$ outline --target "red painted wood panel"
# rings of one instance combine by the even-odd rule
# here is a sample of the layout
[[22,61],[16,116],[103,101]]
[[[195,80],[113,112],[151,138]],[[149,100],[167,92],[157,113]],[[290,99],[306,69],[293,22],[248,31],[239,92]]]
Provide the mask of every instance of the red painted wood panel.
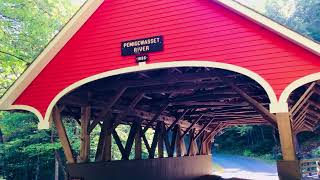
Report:
[[232,64],[246,68],[259,74],[271,84],[278,96],[289,83],[303,76],[319,71],[320,64],[319,57],[303,49],[283,38],[209,0],[168,0],[164,1],[152,0],[106,0],[94,14],[48,65],[17,100],[14,104],[32,105],[44,115],[49,104],[57,94],[70,85],[82,79],[102,72],[136,65],[134,56],[120,57],[120,43],[123,41],[159,35],[164,35],[164,51],[150,54],[150,63],[189,60],[198,60],[215,61]]

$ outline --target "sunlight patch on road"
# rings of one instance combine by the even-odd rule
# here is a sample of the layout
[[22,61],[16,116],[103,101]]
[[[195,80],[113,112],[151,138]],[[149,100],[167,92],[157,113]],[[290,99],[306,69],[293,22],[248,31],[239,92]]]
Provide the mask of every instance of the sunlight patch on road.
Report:
[[220,176],[224,178],[231,178],[235,177],[249,179],[260,180],[264,179],[269,180],[279,180],[278,177],[277,173],[256,172],[242,170],[234,168],[230,168],[228,169],[223,169],[223,171],[214,171],[214,174]]
[[214,172],[214,174],[217,173],[223,173],[224,172],[224,168],[218,164],[214,163],[213,162],[212,168]]

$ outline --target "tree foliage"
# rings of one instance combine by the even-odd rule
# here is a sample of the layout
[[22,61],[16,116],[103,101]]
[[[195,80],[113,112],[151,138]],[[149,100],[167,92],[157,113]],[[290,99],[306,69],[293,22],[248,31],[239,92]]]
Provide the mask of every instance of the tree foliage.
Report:
[[[51,143],[51,131],[47,130],[37,131],[37,123],[38,121],[34,115],[23,113],[14,113],[2,112],[0,119],[0,128],[2,133],[4,144],[0,144],[0,152],[2,152],[2,156],[0,156],[0,162],[2,162],[2,166],[0,168],[3,172],[4,176],[8,179],[33,179],[36,177],[46,179],[46,177],[52,173],[52,167],[48,168],[48,164],[54,164],[54,160],[53,151],[60,149],[60,144],[56,142],[57,143]],[[36,168],[41,169],[41,173],[37,174]]]
[[289,0],[269,0],[266,8],[266,12],[269,17],[290,28],[293,30],[298,32],[315,40],[320,42],[320,2],[317,0],[307,0],[309,1],[301,0],[293,0],[295,1]]
[[48,43],[57,33],[75,12],[79,8],[79,4],[74,4],[69,0],[0,0],[0,97],[8,88],[21,74],[26,68],[38,55]]
[[245,156],[267,156],[270,158],[274,159],[278,158],[280,151],[278,135],[274,129],[270,126],[236,126],[231,128],[226,129],[223,133],[215,139],[215,143],[218,144],[219,149],[215,149],[219,152],[226,152],[236,154],[241,154]]
[[[59,31],[69,19],[78,9],[81,3],[73,3],[77,0],[0,0],[0,97],[34,60],[48,43]],[[0,112],[0,179],[2,174],[8,179],[48,179],[53,178],[54,154],[57,150],[62,155],[61,147],[58,139],[55,134],[54,129],[48,130],[38,131],[36,117],[31,114]],[[314,39],[320,42],[320,2],[317,0],[267,0],[264,13],[269,17],[290,28]],[[278,143],[273,130],[269,127],[243,126],[229,129],[216,140],[221,150],[237,150],[244,154],[270,154]],[[80,140],[79,142],[80,131],[80,127],[74,119],[66,118],[64,120],[69,138],[76,155],[79,154]],[[98,141],[100,131],[99,126],[95,128],[91,137],[91,159],[93,160]],[[128,125],[122,125],[116,128],[123,145],[124,145],[130,129]],[[113,140],[112,151],[112,159],[121,159],[121,155],[119,150]],[[147,140],[151,141],[153,134],[153,130],[147,130]],[[143,145],[143,158],[147,158],[147,150]],[[133,159],[133,153],[129,156]]]

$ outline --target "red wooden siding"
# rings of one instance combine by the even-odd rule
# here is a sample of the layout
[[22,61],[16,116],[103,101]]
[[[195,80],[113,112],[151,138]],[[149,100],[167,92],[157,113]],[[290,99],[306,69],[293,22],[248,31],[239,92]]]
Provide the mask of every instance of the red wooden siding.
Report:
[[222,62],[237,65],[251,70],[259,74],[269,82],[278,96],[287,85],[296,79],[315,72],[319,72],[320,62],[319,57],[303,49],[283,38],[209,0],[168,0],[164,1],[154,0],[106,0],[94,14],[31,84],[17,100],[14,104],[30,105],[37,109],[44,115],[49,104],[57,94],[70,85],[84,78],[103,72],[120,68],[136,65],[134,56],[120,57],[120,42],[135,39],[160,35],[164,35],[164,51],[150,54],[150,63],[186,60],[201,60]]

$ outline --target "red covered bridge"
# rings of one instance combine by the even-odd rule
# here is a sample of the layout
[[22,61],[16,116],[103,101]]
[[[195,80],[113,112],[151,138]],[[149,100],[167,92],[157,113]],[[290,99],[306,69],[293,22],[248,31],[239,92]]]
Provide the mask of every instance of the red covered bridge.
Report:
[[[224,128],[241,124],[268,124],[278,128],[282,145],[283,160],[278,163],[279,175],[282,179],[299,177],[294,145],[294,136],[301,131],[313,131],[319,124],[320,111],[319,107],[320,45],[232,0],[172,0],[160,1],[150,0],[118,1],[89,0],[53,40],[26,71],[1,99],[0,110],[24,110],[32,112],[39,118],[39,128],[48,128],[50,119],[54,122],[71,170],[69,175],[86,179],[103,179],[107,177],[118,179],[135,176],[140,179],[148,179],[152,178],[165,179],[193,178],[210,172],[211,143],[215,135]],[[77,161],[66,135],[62,120],[67,115],[79,120],[82,128],[81,148]],[[135,143],[135,159],[141,159],[141,145],[142,139],[148,150],[150,159],[154,159],[157,146],[159,159],[135,161],[111,162],[111,138],[116,141],[124,160],[128,160],[134,141]],[[89,160],[90,133],[97,126],[101,126],[101,131],[98,148],[96,152],[96,162],[105,162],[86,164]],[[126,145],[122,145],[115,129],[119,124],[129,124],[131,128]],[[150,128],[155,129],[153,142],[149,145],[143,134]],[[118,173],[121,168],[131,168],[129,173]],[[164,148],[169,156],[164,158]],[[184,144],[187,136],[189,144]]]

